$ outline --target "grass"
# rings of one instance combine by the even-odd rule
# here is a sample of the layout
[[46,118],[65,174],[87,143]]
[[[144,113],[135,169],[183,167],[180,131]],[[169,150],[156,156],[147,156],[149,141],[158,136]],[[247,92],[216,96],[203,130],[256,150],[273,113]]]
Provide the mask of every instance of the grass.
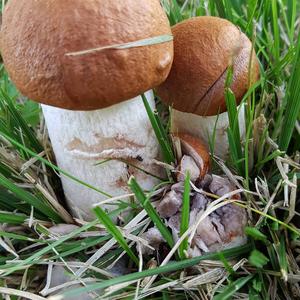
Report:
[[[47,269],[54,265],[63,265],[73,280],[82,286],[71,291],[71,297],[87,291],[98,293],[101,299],[293,299],[300,298],[300,246],[299,189],[297,185],[300,179],[300,34],[300,5],[297,0],[184,0],[162,0],[172,25],[189,18],[202,15],[222,16],[230,20],[251,38],[261,64],[261,78],[243,98],[246,114],[246,140],[240,144],[236,102],[230,90],[230,72],[226,94],[230,119],[229,138],[232,157],[226,164],[215,168],[222,172],[226,169],[237,178],[244,189],[253,193],[245,193],[241,206],[247,207],[251,221],[246,229],[249,244],[219,253],[213,253],[190,259],[183,259],[186,246],[185,240],[174,254],[173,261],[162,265],[159,253],[142,257],[136,249],[137,239],[154,222],[167,242],[166,251],[170,252],[174,245],[173,237],[157,213],[152,203],[158,190],[172,181],[171,171],[166,172],[170,176],[151,191],[143,191],[132,177],[129,183],[136,201],[129,203],[119,201],[119,207],[109,214],[95,208],[95,220],[91,222],[75,222],[64,207],[59,173],[110,198],[108,194],[77,179],[56,166],[40,115],[40,109],[37,104],[21,96],[9,79],[4,67],[0,66],[0,284],[0,300],[9,294],[11,299],[18,299],[16,295],[35,299],[47,282]],[[162,150],[164,163],[170,166],[176,161],[168,131],[168,124],[162,121],[164,111],[152,112],[144,97],[144,104]],[[125,255],[134,263],[128,263],[130,274],[115,277],[110,268]],[[184,206],[182,214],[181,235],[188,229],[189,186],[186,179]],[[76,224],[76,229],[64,236],[54,235],[49,228],[60,223]],[[119,227],[110,221],[112,217],[129,207],[134,209]],[[93,279],[94,283],[84,283],[85,279]],[[188,268],[193,266],[196,273],[190,273]],[[6,1],[2,0],[0,4],[1,11]],[[47,289],[43,295],[47,297]],[[77,266],[74,272],[73,265]]]
[[142,95],[144,105],[156,136],[159,143],[164,160],[166,163],[171,164],[175,162],[175,158],[171,145],[170,140],[164,127],[163,126],[161,121],[157,114],[158,113],[152,112],[152,111],[150,106],[145,96],[146,95]]
[[[189,220],[190,208],[190,176],[189,172],[187,172],[184,183],[184,187],[183,200],[181,216],[180,232],[180,236],[184,236],[182,235],[187,231],[189,227],[189,223],[190,219]],[[186,257],[186,254],[185,254],[188,249],[188,238],[184,239],[179,248],[179,252],[182,259]]]
[[165,225],[163,221],[158,214],[153,206],[150,201],[151,196],[151,192],[146,196],[143,191],[142,189],[136,181],[134,177],[131,177],[128,183],[129,186],[135,195],[136,199],[140,202],[141,206],[144,208],[151,220],[159,230],[163,237],[167,243],[171,248],[175,245],[174,244],[173,238],[169,230]]

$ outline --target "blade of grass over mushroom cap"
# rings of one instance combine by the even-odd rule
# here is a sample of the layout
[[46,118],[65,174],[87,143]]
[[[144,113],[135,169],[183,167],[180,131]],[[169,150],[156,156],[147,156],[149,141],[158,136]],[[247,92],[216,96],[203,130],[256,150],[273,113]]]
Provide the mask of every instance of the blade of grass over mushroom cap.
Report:
[[171,248],[174,246],[174,243],[172,235],[152,205],[150,201],[149,196],[150,195],[146,196],[142,189],[137,182],[134,177],[131,177],[128,183],[129,186],[134,194],[135,194],[136,198],[140,203],[145,210],[152,221],[160,232],[167,243]]
[[149,46],[163,43],[170,42],[174,39],[172,35],[161,35],[159,36],[153,37],[127,43],[117,44],[89,49],[75,52],[67,53],[66,52],[66,56],[76,56],[94,53],[95,52],[99,52],[107,50],[121,50],[133,48]]
[[[138,272],[103,281],[102,282],[89,285],[87,287],[75,289],[58,296],[50,298],[50,300],[54,300],[63,299],[64,296],[69,297],[82,294],[82,293],[89,292],[101,289],[104,289],[111,286],[123,283],[135,281],[152,276],[179,271],[189,268],[198,264],[203,261],[208,260],[218,260],[220,253],[210,253],[195,258],[189,259],[184,260],[176,262],[171,262],[167,265],[150,269],[140,272]],[[235,258],[250,252],[252,247],[248,244],[245,245],[241,246],[222,251],[223,256],[228,259]]]
[[[180,236],[181,236],[187,231],[189,227],[190,211],[190,174],[188,171],[185,177],[183,199],[181,217],[180,232]],[[186,257],[186,252],[188,249],[188,236],[187,238],[183,240],[183,241],[179,247],[179,254],[181,259],[187,258]]]
[[172,149],[172,146],[169,139],[167,134],[157,114],[153,112],[144,94],[143,93],[142,97],[145,108],[154,131],[160,145],[163,156],[166,163],[171,164],[175,162],[175,156]]
[[93,209],[97,217],[105,227],[110,234],[114,237],[119,244],[126,252],[136,265],[139,265],[139,260],[134,253],[130,248],[126,241],[121,232],[108,216],[99,206]]

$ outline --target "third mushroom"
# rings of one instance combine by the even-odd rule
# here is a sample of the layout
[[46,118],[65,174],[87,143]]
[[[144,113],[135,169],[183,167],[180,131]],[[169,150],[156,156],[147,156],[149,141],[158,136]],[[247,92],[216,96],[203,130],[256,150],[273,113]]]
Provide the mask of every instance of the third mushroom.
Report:
[[[198,224],[192,234],[191,241],[187,253],[189,257],[193,257],[198,256],[205,252],[217,251],[245,244],[247,239],[244,233],[244,229],[247,224],[247,215],[246,210],[238,206],[234,203],[225,203],[216,209],[211,209],[213,202],[219,197],[234,194],[228,198],[233,201],[240,200],[240,194],[235,192],[236,188],[234,184],[225,176],[214,175],[209,172],[210,163],[208,151],[201,140],[187,134],[180,134],[174,137],[179,140],[181,153],[177,155],[178,162],[177,175],[177,182],[171,185],[165,190],[164,194],[158,202],[157,207],[158,212],[172,232],[174,240],[177,241],[180,237],[180,230],[181,214],[183,198],[183,181],[188,171],[191,175],[191,202],[189,220],[190,226],[194,226]],[[142,237],[148,242],[151,247],[158,250],[164,240],[157,229],[154,227],[148,230]],[[144,253],[152,253],[149,247],[143,247]]]

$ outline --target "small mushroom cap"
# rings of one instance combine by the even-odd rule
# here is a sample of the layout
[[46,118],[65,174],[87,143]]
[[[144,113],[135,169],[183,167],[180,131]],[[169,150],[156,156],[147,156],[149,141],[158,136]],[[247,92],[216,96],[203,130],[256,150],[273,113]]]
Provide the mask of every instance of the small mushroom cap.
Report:
[[36,101],[61,108],[76,110],[89,110],[105,108],[136,96],[161,84],[166,78],[170,70],[173,58],[173,41],[153,45],[126,49],[107,49],[74,56],[65,55],[75,52],[127,43],[163,35],[171,35],[171,29],[166,15],[159,0],[149,0],[145,1],[137,0],[42,0],[10,0],[4,10],[1,32],[1,50],[5,66],[11,78],[21,93]]
[[210,156],[208,150],[205,145],[202,141],[201,139],[194,137],[188,134],[182,133],[176,133],[178,134],[174,134],[174,137],[179,139],[181,144],[182,153],[192,157],[199,169],[199,179],[201,179],[206,175],[210,168]]
[[[251,84],[258,80],[259,74],[259,63],[254,51],[252,51],[252,45],[249,39],[235,25],[228,21],[220,18],[206,16],[193,18],[175,25],[172,29],[174,37],[174,62],[170,73],[166,81],[161,85],[157,89],[158,94],[165,103],[182,112],[192,113],[203,116],[211,116],[226,111],[226,106],[224,94],[224,88],[227,75],[227,70],[229,66],[233,65],[233,81],[231,87],[239,104]],[[249,80],[249,70],[251,53],[252,53],[251,66],[251,80]]]

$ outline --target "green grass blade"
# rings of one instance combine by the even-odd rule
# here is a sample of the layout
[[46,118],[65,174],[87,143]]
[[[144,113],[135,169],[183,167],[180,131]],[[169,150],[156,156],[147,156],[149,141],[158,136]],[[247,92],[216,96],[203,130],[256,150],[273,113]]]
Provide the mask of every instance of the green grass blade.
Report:
[[297,15],[297,0],[287,0],[287,15],[289,26],[289,37],[291,42],[293,43],[294,38],[295,34],[295,23]]
[[280,57],[280,33],[278,21],[278,5],[277,0],[272,0],[272,21],[274,38],[273,39],[273,53],[275,60],[276,64],[279,61]]
[[[49,258],[49,259],[54,260],[61,258],[71,256],[71,254],[74,258],[74,254],[79,254],[83,252],[85,250],[93,247],[98,246],[102,243],[107,241],[112,237],[109,235],[106,236],[98,238],[88,238],[84,240],[83,244],[81,240],[75,243],[77,244],[73,243],[66,249],[66,244],[61,245],[64,247],[59,247],[61,246],[56,247],[57,251],[60,252],[59,255],[55,255]],[[59,249],[62,248],[64,249]]]
[[[223,1],[224,0],[209,0],[215,3],[218,13],[221,18],[225,18],[226,20],[227,15],[226,17],[226,12],[225,7]],[[224,1],[229,1],[227,0],[226,0]]]
[[225,96],[228,115],[229,121],[229,126],[227,130],[231,160],[239,172],[239,175],[244,175],[243,160],[244,159],[242,147],[240,131],[239,124],[239,112],[236,104],[236,100],[234,95],[230,88],[226,88],[225,92]]
[[24,215],[14,213],[4,212],[0,211],[0,224],[11,224],[18,225],[23,224],[28,217]]
[[247,3],[247,17],[248,15],[247,25],[245,28],[245,32],[250,36],[254,35],[253,34],[253,25],[255,21],[255,14],[257,10],[258,0],[248,0]]
[[17,130],[18,130],[19,134],[19,141],[24,141],[24,139],[27,141],[32,150],[33,150],[39,153],[43,151],[43,148],[31,128],[28,126],[23,117],[16,108],[9,97],[5,94],[3,90],[0,90],[0,95],[1,99],[0,101],[0,105],[2,112],[7,109],[6,113],[10,116],[6,116],[11,120],[11,122],[14,128],[10,128],[11,133]]
[[[50,244],[46,247],[38,251],[31,256],[27,258],[21,262],[15,263],[11,263],[11,265],[7,265],[6,264],[5,269],[7,269],[6,273],[2,274],[3,276],[7,276],[17,271],[22,269],[25,266],[29,265],[33,262],[38,260],[44,255],[48,253],[58,246],[62,244],[68,240],[93,227],[100,221],[96,220],[94,221],[89,223],[77,229],[76,229],[71,233]],[[0,269],[3,269],[2,265],[1,267],[0,265]]]
[[29,149],[12,138],[0,129],[0,136],[1,136],[7,140],[13,145],[16,147],[21,149],[26,152],[32,157],[36,158],[39,161],[63,175],[77,183],[82,185],[95,191],[109,198],[112,198],[112,196],[105,192],[96,188],[96,187],[86,183],[58,167],[34,152]]
[[158,141],[160,145],[163,156],[166,163],[171,164],[175,162],[175,158],[174,154],[172,150],[172,147],[170,143],[166,133],[163,128],[163,126],[160,121],[158,117],[153,112],[144,94],[143,93],[142,97],[144,105],[156,136]]
[[12,239],[22,241],[32,242],[39,243],[44,244],[42,243],[47,243],[47,241],[45,241],[37,239],[33,239],[23,235],[12,233],[1,231],[0,232],[0,237],[3,237]]
[[253,238],[253,239],[262,241],[266,243],[267,241],[267,236],[260,231],[256,228],[252,227],[246,227],[245,230],[245,234]]
[[239,16],[242,16],[243,15],[242,4],[243,1],[237,0],[230,0],[231,4],[231,5],[235,11],[236,11]]
[[283,151],[287,151],[295,128],[295,124],[300,112],[300,79],[299,81],[300,75],[300,34],[298,37],[297,50],[295,58],[294,66],[286,93],[285,103],[286,107],[285,114],[283,119],[281,133],[279,139],[279,148]]
[[58,223],[63,221],[62,220],[58,214],[49,206],[42,202],[42,201],[23,189],[19,187],[12,182],[1,174],[0,175],[0,186],[1,186],[7,189],[13,193],[16,197],[33,207],[44,214],[45,216],[49,217],[54,221]]
[[100,207],[97,207],[93,209],[97,217],[105,227],[107,230],[115,239],[133,261],[136,265],[139,265],[139,260],[130,248],[127,243],[121,232],[108,216]]
[[257,163],[256,166],[257,168],[263,165],[264,165],[271,160],[273,160],[280,156],[284,155],[284,152],[282,151],[276,150],[273,152],[265,158]]
[[223,292],[217,295],[212,299],[214,300],[224,300],[231,299],[232,296],[250,281],[253,277],[253,275],[248,275],[248,276],[240,278],[228,285]]
[[[239,124],[239,110],[238,110],[235,96],[233,92],[230,88],[232,82],[233,74],[233,66],[229,66],[227,76],[225,84],[225,98],[228,116],[229,122],[229,126],[227,130],[228,139],[230,152],[231,160],[235,166],[240,176],[244,174],[243,161],[243,152],[241,142],[241,138]],[[242,109],[244,108],[239,108]]]
[[[26,202],[22,201],[20,201],[20,198],[15,195],[9,190],[5,188],[0,185],[0,210],[4,212],[8,212],[8,213],[17,211],[29,217],[31,213],[32,209],[31,205]],[[35,209],[34,212],[34,217],[38,220],[45,220],[45,218],[49,218],[49,216],[46,217],[43,213]]]
[[280,243],[278,246],[278,259],[280,267],[280,271],[284,280],[287,281],[288,269],[287,253],[285,243],[285,236],[283,235],[281,235],[280,239]]
[[269,261],[269,260],[264,254],[259,251],[255,249],[255,250],[252,251],[249,257],[249,262],[254,266],[259,269],[263,268]]
[[194,6],[195,16],[202,16],[206,15],[205,6],[205,0],[199,0],[199,4],[198,7],[195,3]]
[[226,13],[226,18],[231,21],[233,22],[234,21],[233,18],[233,12],[232,14],[233,8],[230,0],[226,0],[225,2],[224,0],[224,5]]
[[241,143],[241,139],[239,126],[238,113],[238,108],[237,108],[235,95],[233,93],[230,89],[227,89],[225,93],[226,103],[229,119],[229,127],[233,135],[236,144],[236,148],[238,152],[238,155],[240,159],[243,157],[243,153]]
[[170,7],[169,18],[171,25],[174,25],[182,21],[183,19],[180,9],[180,7],[177,2],[176,0],[171,0],[170,3]]
[[[189,227],[190,211],[190,174],[191,173],[187,172],[184,183],[184,188],[183,199],[181,217],[180,232],[180,236],[181,236],[187,231]],[[188,238],[187,238],[182,241],[182,242],[179,247],[179,255],[181,259],[187,258],[186,257],[185,251],[187,251],[188,247]]]
[[209,138],[209,148],[211,155],[212,159],[214,157],[215,149],[214,150],[216,140],[217,128],[218,123],[219,119],[219,114],[218,114],[215,122],[212,134]]
[[160,232],[167,243],[171,248],[174,246],[174,243],[172,235],[152,205],[149,198],[145,195],[143,191],[137,182],[134,177],[131,177],[128,183],[129,186],[134,194],[135,194],[136,198],[140,203],[145,210],[152,221]]
[[228,128],[227,131],[228,140],[229,144],[230,154],[231,160],[233,164],[236,168],[237,172],[241,175],[243,175],[242,162],[241,157],[240,159],[238,148],[237,150],[237,145],[236,140],[234,137],[234,135],[230,128]]
[[233,268],[228,261],[224,256],[222,253],[220,253],[219,258],[222,263],[223,263],[224,267],[226,270],[230,275],[234,275],[235,273],[234,269]]
[[[144,278],[161,274],[173,272],[185,269],[194,266],[198,264],[202,261],[209,260],[218,260],[220,253],[212,253],[201,256],[177,262],[171,262],[167,265],[139,272],[134,273],[103,281],[99,283],[89,285],[89,286],[82,288],[75,289],[69,292],[63,294],[70,297],[81,294],[87,292],[91,292],[100,289],[104,289],[111,286]],[[222,251],[223,256],[228,259],[243,255],[252,250],[250,244]]]

